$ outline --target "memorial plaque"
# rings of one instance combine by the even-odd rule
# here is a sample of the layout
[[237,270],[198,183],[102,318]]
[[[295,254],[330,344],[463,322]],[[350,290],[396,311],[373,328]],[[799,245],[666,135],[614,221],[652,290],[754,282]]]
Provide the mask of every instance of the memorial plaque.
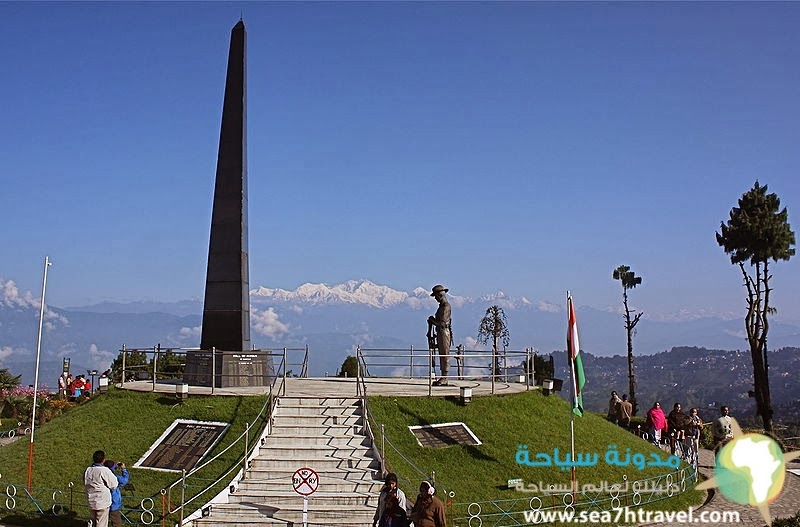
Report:
[[157,470],[179,472],[184,469],[188,471],[195,467],[199,462],[217,443],[229,426],[229,423],[186,420],[179,419],[173,422],[170,426],[155,442],[144,456],[133,465],[137,468],[147,468]]
[[409,428],[416,438],[420,446],[427,447],[442,447],[454,445],[478,445],[482,444],[481,442],[469,428],[465,423],[458,422],[419,426],[409,426]]

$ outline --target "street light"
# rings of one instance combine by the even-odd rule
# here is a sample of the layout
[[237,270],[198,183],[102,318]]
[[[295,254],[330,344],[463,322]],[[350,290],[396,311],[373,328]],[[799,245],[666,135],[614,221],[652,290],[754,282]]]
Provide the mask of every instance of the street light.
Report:
[[46,255],[44,263],[43,281],[39,320],[36,354],[34,386],[32,415],[31,420],[31,432],[30,436],[28,460],[27,481],[27,489],[29,493],[31,489],[33,459],[35,424],[39,369],[44,310],[45,308],[45,294],[48,268],[52,263]]

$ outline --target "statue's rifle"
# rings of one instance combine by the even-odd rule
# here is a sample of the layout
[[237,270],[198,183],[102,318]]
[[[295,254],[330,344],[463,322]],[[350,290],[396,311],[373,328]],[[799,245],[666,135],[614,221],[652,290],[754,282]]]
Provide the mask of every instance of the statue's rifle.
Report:
[[435,373],[435,360],[434,356],[437,349],[438,349],[437,336],[434,331],[435,327],[435,319],[433,316],[429,316],[427,321],[428,327],[426,335],[428,343],[429,348],[429,352],[431,363],[431,373]]

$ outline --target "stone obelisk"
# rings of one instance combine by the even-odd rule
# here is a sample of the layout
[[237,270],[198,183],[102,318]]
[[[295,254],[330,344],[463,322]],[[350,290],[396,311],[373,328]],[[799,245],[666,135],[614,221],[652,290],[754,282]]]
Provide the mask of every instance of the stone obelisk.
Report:
[[192,384],[210,386],[214,377],[214,386],[225,387],[231,386],[266,385],[271,373],[271,361],[251,349],[250,328],[247,198],[246,113],[246,29],[241,19],[233,28],[231,34],[216,173],[202,324],[201,351],[188,353],[185,379]]

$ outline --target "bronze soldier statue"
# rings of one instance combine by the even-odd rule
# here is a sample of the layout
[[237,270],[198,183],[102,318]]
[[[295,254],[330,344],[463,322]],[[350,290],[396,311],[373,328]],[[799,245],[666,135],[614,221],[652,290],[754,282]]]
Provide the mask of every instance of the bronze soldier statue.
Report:
[[[428,317],[428,332],[427,334],[430,350],[438,349],[441,376],[434,381],[432,385],[439,386],[448,386],[449,359],[448,355],[452,340],[451,319],[451,307],[446,297],[446,293],[450,290],[441,285],[437,285],[432,288],[431,296],[435,298],[439,304],[436,314]],[[435,335],[431,332],[435,328]]]

